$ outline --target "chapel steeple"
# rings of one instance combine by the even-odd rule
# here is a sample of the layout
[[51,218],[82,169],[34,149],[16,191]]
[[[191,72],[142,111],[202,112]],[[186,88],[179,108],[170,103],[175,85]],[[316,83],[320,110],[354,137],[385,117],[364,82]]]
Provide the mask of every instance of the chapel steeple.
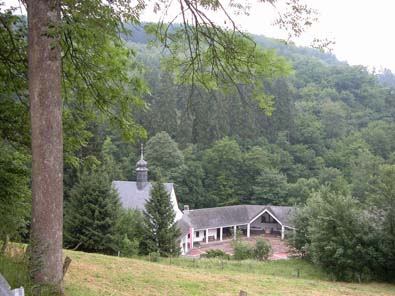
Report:
[[140,159],[136,164],[136,180],[138,189],[142,189],[146,184],[148,181],[148,172],[147,163],[144,159],[144,151],[143,144],[141,144],[141,155]]

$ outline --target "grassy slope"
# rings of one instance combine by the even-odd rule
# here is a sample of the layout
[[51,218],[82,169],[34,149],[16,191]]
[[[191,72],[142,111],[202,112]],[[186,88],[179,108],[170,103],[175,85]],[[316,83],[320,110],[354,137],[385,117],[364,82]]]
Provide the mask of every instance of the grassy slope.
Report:
[[[242,289],[247,291],[249,296],[258,295],[395,295],[395,285],[373,283],[367,284],[356,284],[332,282],[325,277],[321,272],[310,265],[297,260],[262,263],[248,262],[239,263],[235,262],[226,262],[223,270],[220,261],[204,260],[195,262],[182,259],[173,259],[171,267],[167,258],[160,263],[152,263],[140,260],[112,257],[94,254],[66,251],[66,254],[74,259],[65,280],[66,284],[66,295],[70,296],[79,295],[126,295],[235,295]],[[296,268],[300,268],[300,278],[295,278]]]
[[[237,296],[240,290],[246,290],[249,296],[258,295],[270,296],[279,295],[312,295],[316,296],[349,295],[395,295],[395,285],[373,283],[365,284],[357,284],[333,282],[328,279],[326,275],[312,265],[300,260],[274,261],[261,263],[252,261],[237,262],[233,261],[227,261],[222,264],[220,260],[198,260],[194,261],[180,258],[172,259],[172,265],[169,265],[169,259],[164,259],[159,263],[153,263],[141,260],[113,257],[96,254],[90,254],[81,252],[65,251],[65,255],[70,256],[73,260],[65,279],[66,296],[73,296],[80,295],[85,296],[122,295],[127,296],[150,295],[222,295]],[[23,285],[26,289],[27,295],[31,295],[25,266],[0,256],[0,271],[9,281],[13,288]],[[300,278],[296,278],[296,269],[300,269]]]

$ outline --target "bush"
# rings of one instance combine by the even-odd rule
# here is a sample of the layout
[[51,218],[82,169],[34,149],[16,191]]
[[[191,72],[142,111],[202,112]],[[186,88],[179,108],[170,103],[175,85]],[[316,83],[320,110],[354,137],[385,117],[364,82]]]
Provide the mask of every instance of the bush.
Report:
[[258,240],[257,238],[255,249],[254,248],[255,258],[258,260],[267,260],[271,252],[271,246],[266,240],[259,238]]
[[296,217],[296,226],[306,223],[306,226],[297,232],[295,239],[295,246],[300,250],[308,250],[308,254],[312,262],[322,267],[330,274],[334,276],[337,280],[354,281],[365,281],[371,279],[371,277],[377,275],[376,269],[377,263],[381,261],[378,243],[380,240],[377,224],[371,222],[375,220],[360,207],[360,203],[351,196],[332,191],[327,187],[322,187],[321,190],[313,194],[308,200],[306,205]]
[[149,253],[149,261],[154,262],[159,262],[160,258],[160,254],[157,250],[157,252],[153,252]]
[[233,243],[234,259],[237,260],[253,259],[254,257],[254,248],[250,245],[249,244],[238,240]]
[[229,260],[230,259],[230,255],[221,250],[217,249],[213,249],[211,250],[207,250],[203,257],[210,258],[220,258]]
[[127,235],[128,234],[125,234],[123,239],[120,243],[120,252],[121,256],[126,257],[132,257],[138,254],[139,246],[139,241],[135,239],[134,240],[130,240]]

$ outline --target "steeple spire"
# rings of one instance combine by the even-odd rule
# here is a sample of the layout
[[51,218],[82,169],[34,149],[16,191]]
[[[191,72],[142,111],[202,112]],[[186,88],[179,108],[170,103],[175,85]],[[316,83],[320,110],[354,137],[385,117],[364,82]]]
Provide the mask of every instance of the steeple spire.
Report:
[[148,172],[147,163],[144,159],[144,151],[143,144],[141,144],[141,156],[140,160],[136,163],[136,180],[138,189],[142,189],[146,184],[148,181]]

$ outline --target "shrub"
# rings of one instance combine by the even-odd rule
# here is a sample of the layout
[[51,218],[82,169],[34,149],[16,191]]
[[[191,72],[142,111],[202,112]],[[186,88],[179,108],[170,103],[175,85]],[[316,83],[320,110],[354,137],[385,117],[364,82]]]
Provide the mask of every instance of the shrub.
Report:
[[237,260],[241,260],[250,259],[254,258],[254,248],[250,245],[247,243],[238,240],[233,243],[234,259]]
[[149,260],[152,262],[159,262],[160,257],[160,253],[157,251],[158,252],[153,252],[149,253]]
[[125,234],[123,239],[120,243],[120,250],[121,256],[126,257],[132,257],[138,254],[139,245],[139,241],[135,239],[134,240],[130,240],[127,235],[128,234]]
[[213,249],[211,250],[207,250],[207,251],[204,255],[204,257],[209,258],[215,258],[230,259],[230,255],[221,250],[217,249]]
[[254,248],[255,258],[258,260],[267,260],[269,256],[272,249],[271,250],[271,246],[266,240],[259,238],[258,240],[257,238],[255,249]]

